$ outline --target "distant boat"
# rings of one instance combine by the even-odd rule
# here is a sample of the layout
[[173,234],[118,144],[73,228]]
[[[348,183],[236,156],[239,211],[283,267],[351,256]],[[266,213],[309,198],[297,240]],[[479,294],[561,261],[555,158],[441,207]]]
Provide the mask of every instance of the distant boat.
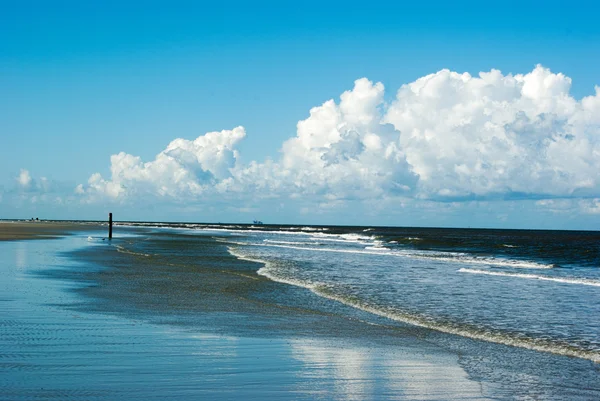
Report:
[[260,225],[264,224],[263,223],[262,221],[257,220],[253,220],[253,224]]

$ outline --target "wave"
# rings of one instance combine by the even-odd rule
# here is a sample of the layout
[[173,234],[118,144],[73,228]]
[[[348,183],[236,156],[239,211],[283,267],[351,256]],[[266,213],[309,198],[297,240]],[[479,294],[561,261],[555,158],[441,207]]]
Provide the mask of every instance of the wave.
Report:
[[289,245],[305,245],[309,246],[316,245],[320,245],[320,243],[316,242],[309,242],[311,243],[305,242],[298,242],[286,241],[276,240],[264,239],[263,242],[272,244]]
[[[307,240],[314,241],[366,245],[364,250],[358,250],[315,247],[310,247],[319,243],[311,244],[299,242],[270,240],[263,240],[273,246],[288,247],[292,249],[331,252],[383,255],[401,257],[419,258],[456,263],[476,264],[490,266],[499,266],[511,268],[536,269],[548,269],[556,267],[552,264],[547,264],[526,260],[468,255],[464,253],[417,250],[394,250],[384,247],[382,242],[374,236],[354,233],[338,234],[324,233],[328,228],[307,227],[287,227],[283,230],[264,229],[258,226],[251,228],[247,226],[231,225],[220,225],[189,223],[121,223],[125,224],[175,228],[186,228],[212,232],[223,232],[247,234],[252,233],[293,235],[308,236]],[[418,241],[422,239],[418,237],[406,237],[411,241]],[[244,244],[248,246],[257,244]]]
[[464,254],[460,256],[448,258],[442,256],[438,257],[437,259],[455,262],[462,262],[471,264],[492,265],[512,268],[535,269],[549,269],[554,268],[554,264],[545,264],[533,261],[513,259],[509,259],[490,257],[469,256]]
[[317,248],[294,245],[297,243],[288,244],[274,243],[264,243],[262,244],[245,244],[248,245],[253,245],[312,251],[319,252],[330,252],[372,255],[411,258],[426,259],[438,261],[444,261],[456,263],[480,264],[516,268],[541,269],[549,269],[554,267],[554,265],[522,260],[510,259],[503,259],[491,257],[482,257],[472,256],[462,253],[447,252],[403,250],[399,251],[383,247],[369,246],[363,249]]
[[319,237],[313,236],[307,239],[313,241],[317,242],[319,241],[326,242],[339,243],[354,244],[367,245],[372,243],[373,242],[354,240],[350,240],[337,238]]
[[245,244],[248,245],[255,245],[269,247],[276,247],[289,249],[304,250],[320,252],[346,253],[355,254],[378,255],[401,256],[393,252],[387,252],[373,251],[358,249],[351,249],[329,248],[320,248],[297,246],[293,245],[273,244]]
[[307,289],[319,296],[336,301],[361,310],[396,321],[437,331],[478,340],[539,351],[591,360],[596,363],[600,363],[600,351],[582,349],[567,343],[521,336],[517,337],[503,332],[493,332],[487,329],[466,325],[439,322],[427,317],[370,305],[353,296],[344,296],[335,293],[334,286],[319,282],[310,282],[288,277],[283,277],[279,274],[276,265],[267,261],[248,257],[230,249],[231,254],[241,259],[262,263],[263,267],[259,269],[256,273],[274,281]]
[[334,242],[351,243],[357,243],[362,244],[369,243],[365,241],[372,241],[374,238],[371,236],[362,235],[353,233],[347,234],[340,234],[318,233],[314,233],[311,238],[315,240],[322,240]]
[[516,273],[500,272],[489,271],[485,270],[461,268],[458,272],[475,274],[479,274],[497,276],[511,277],[549,281],[557,282],[561,283],[594,286],[600,287],[600,280],[586,279],[582,278],[566,277],[553,277],[540,275]]
[[365,250],[380,251],[390,251],[390,248],[388,248],[380,246],[373,246],[369,247],[365,247]]
[[312,233],[317,233],[329,231],[329,228],[323,227],[289,227],[278,229],[266,226],[250,225],[231,225],[211,224],[189,223],[171,223],[149,222],[115,222],[114,226],[124,226],[158,228],[183,229],[210,231],[248,233],[246,232],[261,233],[288,234],[305,235]]
[[307,236],[312,236],[320,234],[323,235],[333,235],[317,232],[314,230],[309,231],[293,230],[290,231],[286,230],[258,229],[258,226],[254,229],[249,228],[243,229],[232,229],[217,227],[200,227],[202,228],[195,228],[200,231],[217,232],[225,232],[247,234],[249,233],[254,234],[280,234],[284,235]]
[[288,230],[295,231],[314,232],[320,232],[329,231],[329,228],[321,227],[310,227],[307,226],[303,227],[289,227]]
[[122,246],[118,245],[116,245],[117,252],[133,255],[138,256],[148,257],[152,256],[151,254],[141,253],[135,252],[127,249]]
[[247,246],[261,246],[261,244],[257,243],[250,243],[246,242],[234,241],[229,239],[219,238],[214,238],[216,242],[228,244],[232,245]]

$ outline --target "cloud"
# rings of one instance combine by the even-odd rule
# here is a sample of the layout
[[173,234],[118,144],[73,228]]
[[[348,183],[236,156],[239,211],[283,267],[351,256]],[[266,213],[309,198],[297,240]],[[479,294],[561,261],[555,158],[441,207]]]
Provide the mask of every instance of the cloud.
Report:
[[401,145],[413,170],[419,177],[419,188],[422,195],[433,197],[508,195],[518,193],[531,195],[570,196],[575,194],[598,193],[598,169],[600,165],[600,125],[597,117],[600,107],[598,88],[596,94],[579,102],[569,95],[571,80],[562,74],[554,74],[548,69],[538,66],[527,75],[502,75],[497,69],[474,77],[445,70],[422,78],[399,89],[395,100],[389,108],[385,119],[402,132]]
[[68,195],[69,191],[73,184],[54,181],[46,177],[35,177],[26,169],[20,169],[18,174],[13,175],[14,186],[6,188],[0,187],[0,200],[3,204],[3,210],[4,216],[10,215],[10,212],[18,214],[25,212],[36,212],[36,205],[55,206],[62,206],[66,204],[75,202],[80,203],[80,199]]
[[295,198],[310,196],[329,203],[337,199],[364,199],[382,196],[386,194],[405,194],[410,192],[418,179],[411,171],[398,141],[400,134],[392,125],[383,123],[381,107],[383,102],[384,88],[381,83],[375,84],[364,78],[356,81],[353,90],[342,93],[339,104],[330,99],[320,106],[311,109],[309,117],[297,123],[297,135],[282,144],[281,158],[278,162],[252,163],[246,167],[235,169],[232,173],[232,188],[237,186],[247,192],[264,192],[282,194]]
[[192,141],[178,138],[173,141],[151,161],[145,163],[138,157],[122,152],[111,157],[111,177],[107,180],[97,173],[90,177],[86,186],[80,185],[76,187],[75,192],[82,195],[102,195],[115,199],[139,195],[153,195],[176,199],[194,198],[212,190],[222,182],[231,176],[230,170],[235,166],[238,158],[238,151],[233,147],[246,136],[243,126],[218,132],[211,132],[201,136]]
[[51,192],[56,189],[56,185],[50,180],[46,177],[41,177],[35,180],[27,169],[21,169],[19,173],[15,178],[17,185],[17,191],[21,193],[32,193],[36,194],[45,193]]
[[[361,78],[336,101],[332,99],[312,109],[306,119],[298,122],[296,135],[282,143],[280,158],[241,164],[236,147],[246,134],[243,127],[208,133],[193,140],[175,139],[149,163],[136,156],[120,153],[111,157],[111,175],[109,179],[93,173],[86,185],[77,186],[76,192],[88,200],[103,198],[122,200],[148,195],[179,201],[234,197],[250,199],[282,197],[336,207],[343,201],[356,200],[371,203],[379,199],[427,199],[437,201],[454,201],[478,199],[512,199],[597,198],[600,194],[600,87],[594,95],[578,100],[570,96],[571,79],[539,65],[527,74],[504,75],[496,69],[476,76],[444,70],[423,77],[400,88],[391,102],[386,104],[384,85]],[[597,207],[590,203],[589,211]]]
[[535,205],[542,209],[543,209],[555,214],[566,214],[589,215],[600,215],[600,198],[587,198],[585,199],[545,199],[537,201]]
[[17,181],[20,187],[23,188],[27,188],[31,185],[32,179],[30,174],[28,170],[22,169],[21,169],[18,178],[17,176]]
[[587,214],[600,214],[600,198],[597,198],[593,199],[588,199],[580,201],[580,205],[583,212]]

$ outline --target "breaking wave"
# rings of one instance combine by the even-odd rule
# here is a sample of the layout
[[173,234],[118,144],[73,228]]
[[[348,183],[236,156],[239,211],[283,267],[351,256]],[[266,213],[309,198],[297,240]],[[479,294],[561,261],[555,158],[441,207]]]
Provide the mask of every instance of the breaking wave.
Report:
[[274,281],[307,289],[318,295],[370,313],[397,321],[437,331],[469,338],[539,351],[586,359],[590,360],[596,363],[600,363],[600,351],[581,349],[568,343],[521,336],[517,337],[504,332],[493,332],[488,329],[480,328],[472,326],[438,322],[429,318],[396,310],[370,305],[358,299],[354,296],[346,296],[336,293],[334,286],[319,282],[310,282],[280,275],[277,270],[276,264],[263,260],[249,257],[230,248],[229,251],[232,255],[241,259],[262,263],[263,267],[259,269],[256,273]]
[[354,296],[346,296],[336,293],[336,288],[331,285],[315,281],[311,282],[283,276],[279,274],[276,264],[263,260],[249,257],[230,248],[229,251],[232,255],[241,259],[262,263],[263,267],[259,269],[256,273],[274,281],[307,289],[318,295],[370,313],[397,321],[437,331],[469,338],[539,351],[591,360],[596,363],[600,363],[600,351],[582,349],[565,342],[520,336],[514,336],[508,333],[498,331],[494,332],[489,329],[467,325],[436,321],[430,318],[397,310],[370,305]]
[[501,272],[497,272],[477,269],[473,269],[461,268],[457,272],[466,273],[488,275],[495,276],[512,277],[528,279],[557,282],[561,283],[594,286],[600,287],[600,281],[598,280],[580,278],[568,277],[553,277],[540,275],[517,273]]
[[321,252],[345,253],[400,257],[407,258],[411,258],[428,259],[438,261],[445,261],[449,262],[499,266],[512,268],[535,269],[549,269],[555,266],[551,264],[544,264],[532,261],[512,259],[506,259],[491,257],[480,257],[468,255],[463,253],[449,252],[424,251],[406,250],[394,250],[384,247],[369,246],[364,249],[319,248],[297,245],[299,243],[282,244],[280,240],[278,243],[270,242],[255,245]]

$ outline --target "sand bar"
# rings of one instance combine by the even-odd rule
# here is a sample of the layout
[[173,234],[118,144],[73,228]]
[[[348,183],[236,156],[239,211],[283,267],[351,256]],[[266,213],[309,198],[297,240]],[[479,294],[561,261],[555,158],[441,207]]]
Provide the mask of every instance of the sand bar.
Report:
[[87,231],[95,229],[102,229],[101,223],[64,222],[36,221],[0,221],[0,241],[55,238],[67,235],[72,232]]

